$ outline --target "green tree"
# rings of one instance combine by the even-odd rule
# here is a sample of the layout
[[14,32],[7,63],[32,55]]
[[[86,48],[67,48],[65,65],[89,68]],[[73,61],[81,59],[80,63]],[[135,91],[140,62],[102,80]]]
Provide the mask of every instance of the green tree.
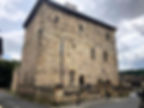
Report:
[[12,76],[14,70],[19,64],[20,66],[20,62],[16,61],[10,61],[4,60],[0,60],[0,87],[4,87],[9,88],[11,84]]

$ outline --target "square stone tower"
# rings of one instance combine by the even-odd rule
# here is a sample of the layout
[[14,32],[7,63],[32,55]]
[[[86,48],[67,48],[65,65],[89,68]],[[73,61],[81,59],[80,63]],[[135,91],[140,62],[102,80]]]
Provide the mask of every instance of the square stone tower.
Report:
[[13,81],[16,83],[18,90],[27,92],[34,91],[37,89],[42,89],[46,88],[48,89],[57,87],[70,88],[68,87],[74,88],[78,88],[81,86],[89,85],[94,86],[99,80],[106,81],[110,81],[114,85],[118,85],[118,75],[115,42],[115,28],[111,26],[75,11],[66,8],[51,1],[47,0],[39,0],[32,12],[28,18],[24,26],[26,30],[25,38],[25,42],[24,46],[23,51],[22,65],[21,66],[16,73],[16,77],[17,81]]

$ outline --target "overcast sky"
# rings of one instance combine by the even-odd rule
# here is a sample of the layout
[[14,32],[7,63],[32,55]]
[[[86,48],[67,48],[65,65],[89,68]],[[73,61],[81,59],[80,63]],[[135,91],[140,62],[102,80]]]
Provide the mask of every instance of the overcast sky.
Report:
[[[118,58],[119,64],[119,69],[123,70],[124,69],[135,69],[144,68],[144,0],[54,0],[57,2],[61,4],[65,4],[67,2],[71,3],[77,6],[78,11],[79,11],[92,17],[97,19],[108,23],[117,27],[116,39],[117,43]],[[21,59],[23,42],[24,38],[24,33],[23,24],[27,17],[37,0],[0,0],[0,36],[4,38],[4,56],[2,56],[6,59],[12,60],[14,59],[19,60]]]

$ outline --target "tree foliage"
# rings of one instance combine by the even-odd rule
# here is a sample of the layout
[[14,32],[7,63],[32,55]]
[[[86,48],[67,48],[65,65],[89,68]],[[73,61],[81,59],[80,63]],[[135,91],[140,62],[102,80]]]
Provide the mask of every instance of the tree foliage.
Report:
[[121,75],[131,75],[140,76],[144,76],[144,69],[140,69],[142,70],[129,70],[120,72]]
[[12,61],[0,60],[0,87],[5,87],[9,88],[11,84],[12,76],[13,72],[16,67],[16,66],[20,65],[20,63],[16,61]]

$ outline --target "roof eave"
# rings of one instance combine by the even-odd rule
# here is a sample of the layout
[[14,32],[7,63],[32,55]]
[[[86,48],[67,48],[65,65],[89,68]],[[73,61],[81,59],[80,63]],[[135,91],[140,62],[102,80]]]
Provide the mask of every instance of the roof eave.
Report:
[[37,11],[43,2],[45,0],[38,0],[31,12],[28,16],[23,26],[25,28],[27,28],[33,18],[36,14]]
[[42,4],[44,2],[45,2],[49,5],[54,6],[52,7],[57,7],[57,8],[62,10],[69,14],[71,14],[75,16],[79,17],[92,22],[98,24],[107,28],[111,30],[116,31],[116,27],[110,25],[102,22],[89,17],[83,14],[81,14],[77,12],[75,12],[71,10],[67,9],[64,7],[52,2],[48,0],[38,0],[36,4],[32,10],[32,12],[31,12],[23,26],[25,27],[23,28],[27,28],[29,25],[31,21],[34,17],[36,15],[37,11]]

